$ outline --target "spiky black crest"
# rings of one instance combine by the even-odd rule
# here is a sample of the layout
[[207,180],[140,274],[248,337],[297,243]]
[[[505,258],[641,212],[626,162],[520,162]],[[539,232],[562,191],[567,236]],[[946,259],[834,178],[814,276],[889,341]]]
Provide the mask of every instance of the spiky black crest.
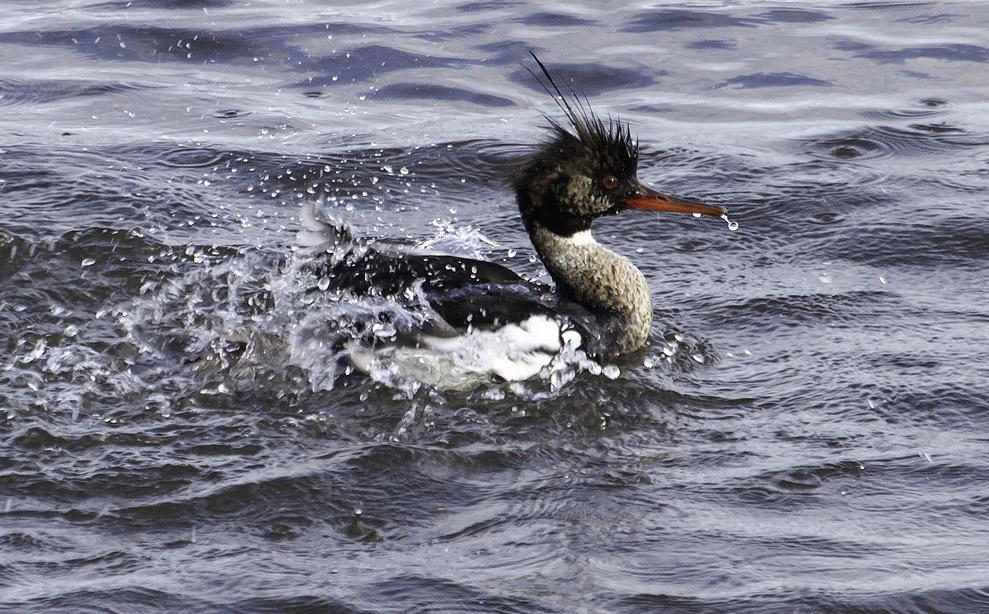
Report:
[[631,135],[628,126],[611,117],[605,122],[594,114],[587,99],[568,87],[569,95],[563,92],[550,72],[533,52],[533,58],[542,72],[542,77],[531,69],[525,68],[554,100],[567,119],[564,123],[544,114],[550,124],[551,134],[531,155],[517,161],[512,177],[522,218],[530,233],[536,224],[561,236],[567,236],[589,229],[594,218],[618,212],[627,207],[627,198],[639,190],[636,175],[638,156],[638,144]]
[[609,172],[625,175],[634,175],[638,160],[638,141],[632,137],[628,125],[609,116],[607,123],[594,114],[586,97],[578,95],[572,87],[568,86],[569,96],[563,92],[548,69],[533,51],[529,52],[541,71],[545,81],[531,69],[525,68],[554,100],[567,119],[572,131],[545,113],[555,136],[548,145],[580,146],[592,157],[596,158],[601,165],[612,167]]

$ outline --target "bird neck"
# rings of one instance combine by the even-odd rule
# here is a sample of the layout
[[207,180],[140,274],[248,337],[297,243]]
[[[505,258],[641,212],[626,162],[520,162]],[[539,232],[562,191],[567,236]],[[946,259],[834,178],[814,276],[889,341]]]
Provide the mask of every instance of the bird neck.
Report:
[[556,284],[561,295],[575,301],[593,312],[600,319],[607,320],[605,330],[614,332],[610,354],[621,354],[636,350],[644,344],[651,327],[653,313],[650,290],[643,275],[628,259],[601,245],[593,238],[589,229],[561,236],[536,221],[527,223],[531,240],[545,266]]

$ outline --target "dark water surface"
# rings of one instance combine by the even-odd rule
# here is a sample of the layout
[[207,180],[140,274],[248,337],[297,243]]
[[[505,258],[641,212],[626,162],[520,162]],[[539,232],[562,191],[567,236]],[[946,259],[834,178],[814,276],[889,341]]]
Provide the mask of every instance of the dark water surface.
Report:
[[[268,611],[989,612],[989,7],[984,3],[745,3],[572,8],[565,3],[439,2],[432,3],[203,0],[6,0],[0,28],[0,607],[11,612]],[[640,265],[653,290],[656,318],[647,352],[617,366],[618,378],[579,368],[516,385],[492,384],[465,393],[386,384],[336,365],[335,355],[297,334],[377,308],[356,301],[314,310],[291,271],[300,205],[310,201],[363,233],[453,253],[476,253],[543,278],[498,165],[540,137],[552,104],[521,66],[532,48],[601,111],[628,119],[644,144],[639,177],[668,191],[727,205],[742,227],[732,233],[719,221],[629,213],[597,224],[596,237]],[[231,330],[252,339],[246,355],[233,347]]]

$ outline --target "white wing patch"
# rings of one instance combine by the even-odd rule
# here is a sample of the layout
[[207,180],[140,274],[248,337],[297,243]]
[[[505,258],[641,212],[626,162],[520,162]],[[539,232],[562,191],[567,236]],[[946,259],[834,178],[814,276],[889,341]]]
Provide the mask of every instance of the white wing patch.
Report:
[[[492,331],[475,331],[452,338],[424,337],[419,347],[388,347],[376,350],[351,346],[350,357],[354,364],[377,380],[390,385],[411,381],[442,389],[466,389],[491,380],[495,377],[508,381],[522,381],[533,377],[552,362],[553,358],[563,347],[560,323],[549,317],[538,314],[518,324],[511,324]],[[576,331],[566,331],[567,337],[574,335]]]

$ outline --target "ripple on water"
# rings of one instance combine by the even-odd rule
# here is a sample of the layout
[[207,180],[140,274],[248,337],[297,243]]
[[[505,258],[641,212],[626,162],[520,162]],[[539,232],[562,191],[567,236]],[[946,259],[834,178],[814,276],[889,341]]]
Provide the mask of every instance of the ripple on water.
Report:
[[114,0],[97,5],[90,8],[123,9],[130,8],[159,9],[181,11],[223,8],[235,5],[238,0],[122,0]]
[[899,614],[928,614],[932,612],[978,612],[989,599],[989,585],[977,589],[962,587],[949,589],[920,591],[905,589],[892,589],[880,594],[845,591],[836,595],[831,591],[816,591],[807,589],[763,587],[754,594],[750,591],[741,591],[726,597],[698,598],[667,593],[644,592],[633,595],[616,597],[608,609],[618,612],[641,612],[645,607],[669,611],[700,612],[704,611],[731,612],[739,614],[762,614],[768,611],[855,612],[895,612]]
[[895,49],[883,48],[874,45],[864,44],[857,44],[853,57],[866,58],[880,64],[903,64],[911,60],[922,59],[929,59],[953,62],[989,63],[989,48],[978,45],[962,43],[945,43],[936,45],[922,45]]
[[482,106],[493,107],[502,107],[515,106],[514,102],[510,99],[495,95],[466,89],[435,84],[401,83],[394,83],[377,88],[371,96],[373,98],[407,100],[465,101]]
[[431,53],[415,53],[384,45],[366,45],[349,49],[344,53],[338,53],[317,57],[307,57],[303,62],[303,68],[313,74],[297,84],[301,87],[331,87],[363,82],[381,77],[391,72],[414,69],[468,68],[476,62],[448,55],[442,55]]
[[777,8],[760,13],[757,17],[771,23],[819,23],[836,19],[824,11],[787,7],[785,8]]
[[918,155],[931,153],[948,152],[989,145],[989,135],[969,132],[963,128],[943,122],[936,124],[912,124],[907,129],[890,126],[873,126],[848,131],[843,134],[825,138],[819,138],[803,141],[809,146],[807,153],[816,158],[861,159],[866,160]]
[[[109,22],[101,26],[68,30],[36,30],[5,32],[0,33],[0,41],[25,45],[63,47],[80,54],[103,61],[134,62],[178,62],[252,64],[260,58],[271,58],[276,55],[296,57],[296,62],[288,62],[284,65],[291,70],[303,72],[317,67],[321,58],[313,56],[296,45],[308,35],[323,39],[328,33],[337,35],[387,32],[389,28],[348,23],[315,23],[267,26],[226,30],[211,27],[207,29],[158,27],[145,24],[135,25]],[[369,64],[355,57],[355,70],[371,75]],[[394,59],[400,60],[404,52],[392,50]]]
[[847,477],[856,478],[861,476],[867,467],[859,461],[843,461],[828,463],[823,465],[791,468],[765,477],[771,480],[779,489],[801,492],[812,491],[824,486],[826,482]]
[[738,17],[725,12],[699,11],[676,9],[666,9],[639,13],[631,18],[629,22],[620,29],[624,32],[640,33],[707,28],[739,28],[756,27],[760,23],[758,19],[747,17]]
[[[604,92],[649,86],[655,82],[655,78],[667,74],[664,70],[656,69],[646,73],[641,71],[596,63],[565,64],[548,62],[547,67],[563,91],[567,91],[568,87],[579,87],[581,95],[594,96]],[[525,68],[520,68],[511,73],[509,78],[514,82],[533,91],[543,92],[542,87]]]
[[[398,601],[417,605],[416,609],[442,611],[487,610],[513,614],[545,610],[552,607],[552,600],[540,599],[538,595],[509,596],[499,590],[489,591],[481,584],[475,585],[459,580],[455,571],[448,563],[443,563],[435,574],[399,573],[388,579],[375,582],[368,586],[367,591],[360,601],[361,608],[385,609]],[[449,579],[438,577],[445,574],[453,576]]]
[[206,148],[180,147],[158,153],[161,163],[167,166],[177,168],[203,168],[216,165],[233,157],[230,153],[225,151]]
[[832,82],[794,73],[787,72],[761,73],[739,75],[725,80],[715,85],[716,89],[723,88],[752,89],[778,87],[831,87]]
[[690,49],[709,50],[733,50],[737,49],[737,43],[729,40],[715,39],[702,39],[687,43],[686,48]]
[[875,110],[862,113],[863,117],[879,120],[892,120],[924,118],[936,116],[944,113],[950,109],[950,106],[946,100],[935,98],[926,98],[918,101],[915,107],[885,110]]
[[946,215],[927,220],[925,213],[902,220],[898,226],[892,226],[885,220],[868,220],[860,219],[854,228],[830,238],[824,237],[804,247],[838,255],[846,259],[879,267],[901,266],[916,267],[937,267],[950,266],[973,267],[984,266],[989,254],[989,233],[984,218],[965,215]]
[[29,145],[7,148],[13,155],[0,171],[0,184],[8,216],[3,221],[4,228],[27,239],[56,235],[80,228],[139,227],[152,234],[159,224],[173,234],[181,234],[183,225],[191,231],[216,223],[217,215],[203,215],[218,200],[207,188],[210,182],[199,173],[176,181],[174,167],[156,161],[158,151],[173,151],[178,165],[186,164],[181,151],[163,147],[128,146],[109,150],[73,147],[56,151]]
[[528,25],[544,27],[561,27],[588,26],[597,24],[592,20],[581,18],[567,13],[549,12],[533,12],[514,20]]
[[20,80],[0,79],[0,106],[9,106],[41,104],[75,98],[107,96],[112,94],[137,90],[150,87],[138,84],[90,81],[84,80],[60,80],[56,79],[38,80]]
[[[889,174],[867,162],[856,160],[836,160],[830,156],[826,158],[795,162],[764,172],[750,189],[753,195],[745,200],[749,208],[740,212],[730,211],[733,217],[741,213],[742,231],[757,229],[771,240],[779,239],[782,228],[792,227],[792,214],[799,214],[810,217],[825,211],[834,214],[844,214],[849,211],[889,205],[895,202],[898,195],[888,187]],[[778,213],[784,209],[788,215],[782,217]]]
[[213,112],[212,116],[219,119],[230,119],[247,116],[252,113],[249,111],[237,109],[222,109]]

